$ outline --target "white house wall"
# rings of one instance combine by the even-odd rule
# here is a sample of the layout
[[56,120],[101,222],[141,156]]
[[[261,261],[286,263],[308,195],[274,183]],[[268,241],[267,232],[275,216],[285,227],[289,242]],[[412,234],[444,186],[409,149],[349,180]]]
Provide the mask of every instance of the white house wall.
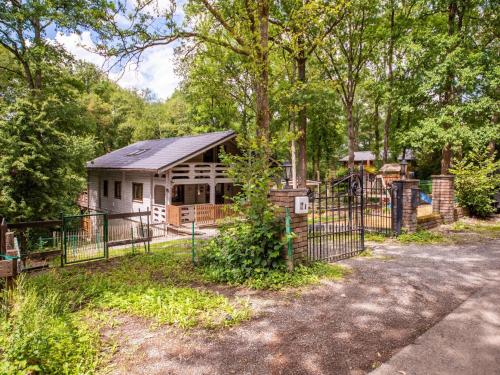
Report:
[[[152,188],[153,174],[137,172],[97,171],[90,170],[88,179],[89,185],[89,204],[90,208],[94,208],[112,213],[119,213],[145,211],[151,209],[152,197]],[[143,202],[133,201],[132,196],[132,183],[143,183]],[[115,181],[121,181],[121,199],[114,198],[114,185]],[[103,197],[103,181],[108,180],[108,197]]]

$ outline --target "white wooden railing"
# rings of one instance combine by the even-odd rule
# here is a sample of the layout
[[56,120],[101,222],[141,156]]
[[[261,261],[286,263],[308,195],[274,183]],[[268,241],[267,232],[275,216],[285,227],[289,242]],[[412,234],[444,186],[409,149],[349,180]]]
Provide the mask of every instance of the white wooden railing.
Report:
[[188,181],[191,182],[193,181],[202,183],[213,179],[215,180],[228,179],[227,170],[229,169],[225,165],[218,163],[184,163],[178,165],[172,169],[171,174],[173,180],[181,184]]

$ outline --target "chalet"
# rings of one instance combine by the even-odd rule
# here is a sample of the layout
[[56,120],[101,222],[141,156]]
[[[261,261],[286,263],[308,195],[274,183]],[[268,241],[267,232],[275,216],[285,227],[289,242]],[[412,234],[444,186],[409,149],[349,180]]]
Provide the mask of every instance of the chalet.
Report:
[[224,131],[198,135],[140,141],[87,162],[88,180],[87,204],[89,209],[113,213],[134,212],[151,210],[151,222],[156,223],[166,223],[177,226],[191,221],[210,222],[221,216],[228,197],[233,196],[236,192],[231,179],[227,174],[227,167],[220,162],[220,150],[230,153],[237,153],[235,141],[236,134],[232,131]]
[[[370,166],[374,165],[376,158],[374,153],[370,151],[358,151],[354,152],[354,161],[355,165],[357,165]],[[343,163],[343,165],[347,167],[349,159],[348,155],[344,157],[339,160]]]

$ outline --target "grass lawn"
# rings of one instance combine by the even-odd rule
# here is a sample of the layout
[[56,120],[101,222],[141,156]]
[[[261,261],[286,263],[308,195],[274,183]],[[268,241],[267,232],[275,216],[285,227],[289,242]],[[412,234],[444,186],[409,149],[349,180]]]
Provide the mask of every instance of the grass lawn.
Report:
[[468,220],[463,220],[453,223],[450,231],[457,232],[471,232],[489,236],[495,238],[500,238],[500,222],[496,221],[479,220],[467,219]]
[[[16,290],[2,293],[0,336],[0,374],[21,373],[78,374],[92,374],[102,367],[113,354],[112,344],[101,337],[101,328],[115,324],[114,316],[123,315],[133,316],[149,320],[154,325],[168,324],[182,329],[202,328],[207,329],[218,329],[234,325],[250,318],[251,313],[248,302],[224,296],[215,291],[209,277],[201,267],[195,269],[191,260],[191,248],[189,239],[151,245],[151,254],[144,254],[144,248],[136,248],[142,254],[117,256],[107,261],[89,262],[62,268],[54,268],[34,274],[21,275]],[[342,266],[317,263],[308,266],[296,267],[295,272],[273,271],[260,278],[248,280],[245,286],[258,289],[281,289],[285,287],[297,287],[318,282],[322,279],[340,279],[348,271]],[[119,253],[131,253],[130,249],[123,248]]]

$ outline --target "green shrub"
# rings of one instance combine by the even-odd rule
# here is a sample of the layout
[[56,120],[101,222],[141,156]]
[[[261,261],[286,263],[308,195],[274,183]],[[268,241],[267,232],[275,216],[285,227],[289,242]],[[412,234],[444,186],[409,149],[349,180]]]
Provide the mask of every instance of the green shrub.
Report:
[[220,235],[209,243],[205,252],[201,257],[201,262],[205,267],[205,271],[211,280],[234,283],[242,283],[247,279],[280,267],[283,263],[280,253],[284,246],[283,242],[280,238],[280,231],[281,227],[275,220],[271,213],[266,220],[258,224],[242,221],[238,221],[222,229]]
[[467,157],[462,160],[455,161],[455,167],[449,171],[455,175],[455,189],[458,202],[460,206],[467,209],[472,216],[482,217],[486,217],[490,215],[494,212],[493,203],[494,202],[493,195],[500,186],[500,176],[497,172],[500,167],[500,161],[495,161],[495,156],[486,153],[470,152]]
[[3,303],[0,330],[0,373],[5,374],[93,374],[100,361],[100,341],[98,332],[90,328],[85,321],[69,311],[60,294],[53,292],[47,293],[42,297],[35,288],[20,279],[16,290],[10,293],[4,292],[2,296]]
[[334,178],[337,179],[347,176],[349,174],[349,170],[347,167],[341,166],[337,168],[334,173]]
[[242,155],[223,155],[224,163],[230,166],[229,173],[242,192],[234,198],[234,206],[239,215],[240,219],[230,221],[220,228],[220,235],[206,246],[206,250],[200,259],[206,273],[211,280],[234,283],[242,283],[248,279],[278,268],[283,264],[280,254],[285,245],[283,221],[279,219],[275,208],[269,201],[268,197],[269,189],[273,182],[277,170],[271,165],[267,149],[275,149],[267,145],[261,139],[245,140],[239,139]]

